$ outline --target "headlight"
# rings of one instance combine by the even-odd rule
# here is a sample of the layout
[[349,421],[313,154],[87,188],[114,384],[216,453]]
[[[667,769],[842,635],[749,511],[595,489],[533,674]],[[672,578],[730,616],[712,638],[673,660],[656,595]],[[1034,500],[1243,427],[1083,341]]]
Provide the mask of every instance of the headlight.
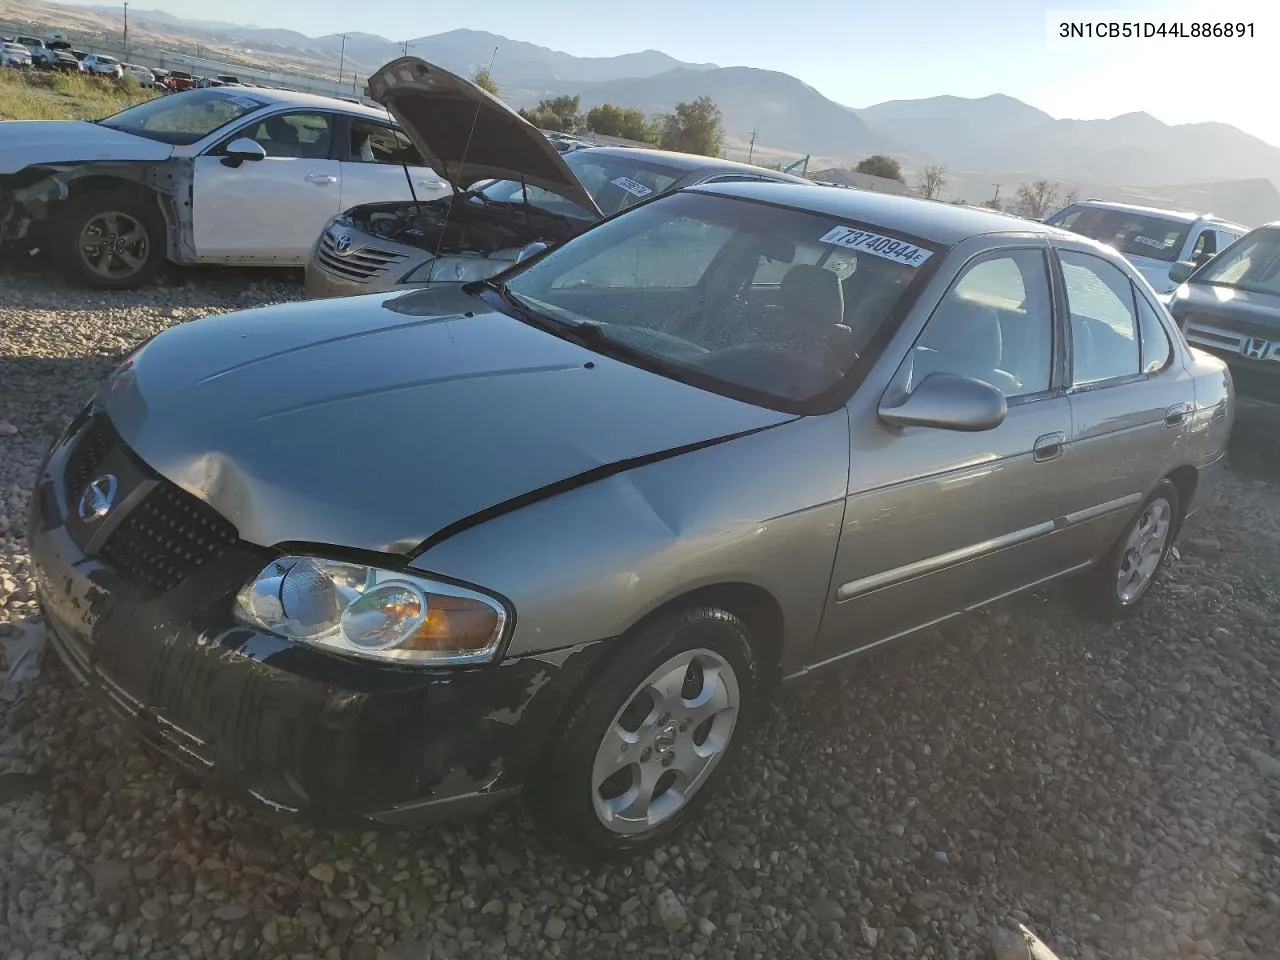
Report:
[[486,279],[511,266],[512,261],[479,256],[445,256],[431,259],[420,265],[406,275],[402,282],[461,283]]
[[272,562],[240,590],[235,603],[235,616],[249,625],[338,654],[401,664],[460,664],[484,662],[494,658],[509,620],[504,606],[494,598],[472,590],[401,572],[311,557],[287,557]]

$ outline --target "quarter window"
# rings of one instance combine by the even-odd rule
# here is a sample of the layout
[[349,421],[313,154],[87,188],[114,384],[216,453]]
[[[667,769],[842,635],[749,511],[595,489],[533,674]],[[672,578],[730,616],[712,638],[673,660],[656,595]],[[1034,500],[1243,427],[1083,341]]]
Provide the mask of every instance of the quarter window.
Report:
[[1060,257],[1069,310],[1072,339],[1072,385],[1081,386],[1139,374],[1141,370],[1138,322],[1135,313],[1132,284],[1119,268],[1099,257],[1074,251],[1060,251]]
[[1136,294],[1141,340],[1143,372],[1147,374],[1156,373],[1166,368],[1172,358],[1172,347],[1165,327],[1145,297]]
[[1047,391],[1050,387],[1053,350],[1052,310],[1044,254],[1037,249],[1005,251],[968,267],[933,313],[912,355],[911,387],[932,373],[947,373],[971,377],[993,385],[1011,399]]
[[350,159],[355,162],[418,166],[424,166],[421,156],[407,136],[402,132],[383,125],[361,120],[351,120],[350,125]]

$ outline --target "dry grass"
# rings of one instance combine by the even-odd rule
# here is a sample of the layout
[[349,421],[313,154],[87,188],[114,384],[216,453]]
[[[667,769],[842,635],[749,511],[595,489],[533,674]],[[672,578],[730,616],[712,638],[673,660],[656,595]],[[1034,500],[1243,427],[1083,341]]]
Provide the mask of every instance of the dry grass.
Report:
[[150,99],[157,94],[139,86],[130,76],[121,81],[89,76],[29,70],[0,69],[0,120],[29,119],[99,119],[117,112],[135,103]]

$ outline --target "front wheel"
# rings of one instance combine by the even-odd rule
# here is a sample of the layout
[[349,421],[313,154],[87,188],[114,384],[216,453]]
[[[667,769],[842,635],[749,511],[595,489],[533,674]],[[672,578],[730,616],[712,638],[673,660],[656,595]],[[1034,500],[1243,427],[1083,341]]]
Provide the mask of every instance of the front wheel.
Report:
[[85,194],[68,200],[56,216],[53,232],[57,259],[71,276],[85,285],[102,289],[132,289],[142,285],[159,269],[165,259],[165,225],[158,209],[147,197],[124,190]]
[[1151,493],[1111,550],[1081,584],[1081,601],[1085,612],[1107,620],[1121,619],[1132,614],[1149,592],[1170,551],[1181,520],[1181,505],[1177,488],[1170,480],[1165,480]]
[[730,612],[700,606],[664,616],[615,642],[618,652],[570,715],[529,787],[534,815],[555,834],[592,853],[613,853],[644,850],[663,842],[684,825],[710,796],[724,775],[756,713],[762,694],[761,669],[745,625]]

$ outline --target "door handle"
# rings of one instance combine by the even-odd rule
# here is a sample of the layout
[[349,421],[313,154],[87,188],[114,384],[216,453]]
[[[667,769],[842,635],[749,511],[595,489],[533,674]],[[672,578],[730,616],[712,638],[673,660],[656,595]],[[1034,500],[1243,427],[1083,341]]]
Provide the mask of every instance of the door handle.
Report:
[[1180,403],[1170,406],[1165,412],[1164,421],[1166,426],[1172,428],[1180,425],[1188,418],[1191,408],[1189,403]]
[[1043,435],[1037,439],[1033,447],[1033,458],[1035,462],[1045,462],[1055,460],[1063,455],[1065,448],[1065,435],[1059,432]]
[[312,174],[308,174],[305,178],[307,182],[322,185],[329,185],[337,183],[337,177],[332,175]]

